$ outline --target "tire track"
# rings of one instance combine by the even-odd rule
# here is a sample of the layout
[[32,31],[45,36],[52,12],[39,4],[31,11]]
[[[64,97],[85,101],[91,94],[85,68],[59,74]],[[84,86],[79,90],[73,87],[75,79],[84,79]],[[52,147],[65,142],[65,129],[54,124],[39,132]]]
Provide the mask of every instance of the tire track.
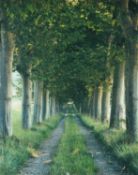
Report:
[[48,174],[50,170],[50,164],[53,157],[56,151],[57,146],[63,133],[64,129],[64,120],[62,120],[59,124],[58,126],[53,132],[49,139],[48,139],[41,145],[39,150],[40,154],[38,157],[34,158],[30,158],[26,163],[19,173],[18,175],[48,175]]
[[98,175],[134,175],[123,171],[123,166],[122,168],[114,158],[108,153],[104,149],[98,142],[94,135],[92,131],[83,125],[81,121],[77,118],[76,121],[78,124],[80,128],[81,133],[83,134],[86,140],[87,148],[88,146],[88,151],[94,159],[95,164],[99,170]]

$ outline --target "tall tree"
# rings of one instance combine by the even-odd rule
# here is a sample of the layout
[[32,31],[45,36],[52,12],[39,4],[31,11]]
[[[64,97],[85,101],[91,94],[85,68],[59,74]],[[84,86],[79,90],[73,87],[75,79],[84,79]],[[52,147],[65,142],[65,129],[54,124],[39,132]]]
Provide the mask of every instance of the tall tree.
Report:
[[103,87],[104,86],[100,85],[97,87],[97,90],[96,99],[97,97],[96,102],[97,102],[96,105],[96,113],[95,117],[96,119],[100,119],[101,121],[102,113],[102,103],[103,91]]
[[41,80],[35,80],[34,83],[34,105],[33,118],[33,122],[34,124],[39,123],[43,122],[42,121],[42,117],[41,119],[42,115],[41,117],[42,103],[42,94],[43,84]]
[[11,136],[12,134],[12,130],[11,111],[11,107],[12,89],[12,67],[14,48],[15,46],[14,41],[14,37],[13,33],[11,33],[8,27],[7,20],[6,12],[1,8],[0,9],[0,24],[1,26],[0,31],[1,35],[0,40],[0,48],[1,52],[0,63],[1,67],[0,65],[0,137]]
[[113,84],[112,101],[111,116],[110,123],[110,128],[121,128],[121,124],[123,119],[125,118],[125,88],[125,63],[123,60],[123,62],[116,65],[115,67],[114,76]]
[[22,102],[22,125],[24,129],[29,129],[31,126],[31,113],[32,97],[32,82],[30,78],[31,72],[31,66],[28,66],[28,70],[27,68],[25,71],[21,73],[23,82],[23,95],[22,99],[23,97]]
[[136,0],[124,0],[120,1],[120,20],[122,28],[123,29],[126,42],[126,106],[127,126],[127,132],[129,140],[133,142],[138,142],[138,99],[137,101],[138,95],[138,47],[138,1]]

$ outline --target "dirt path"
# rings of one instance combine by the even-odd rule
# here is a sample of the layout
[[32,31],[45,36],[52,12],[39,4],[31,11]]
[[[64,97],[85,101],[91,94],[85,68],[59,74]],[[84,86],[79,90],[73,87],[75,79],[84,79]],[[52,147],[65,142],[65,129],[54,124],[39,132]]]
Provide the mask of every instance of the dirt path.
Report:
[[123,172],[123,168],[113,159],[109,153],[105,152],[104,148],[97,142],[97,140],[91,130],[82,125],[81,120],[80,122],[78,118],[77,117],[76,121],[80,127],[80,130],[82,134],[83,134],[86,139],[86,143],[88,148],[88,152],[94,157],[95,165],[98,167],[99,171],[98,175],[132,175],[134,174],[129,174],[125,172]]
[[45,141],[40,147],[40,156],[36,158],[32,158],[27,161],[24,167],[20,172],[18,175],[48,175],[50,168],[50,161],[51,161],[53,156],[56,151],[57,146],[64,130],[64,120],[62,120],[58,126],[53,132],[50,138]]
[[[58,126],[53,132],[53,133],[49,139],[48,139],[41,145],[40,150],[40,156],[36,158],[32,158],[27,161],[24,167],[20,172],[18,175],[49,175],[50,167],[50,159],[51,161],[56,151],[57,146],[64,130],[64,120],[62,120]],[[83,134],[86,140],[87,148],[88,146],[88,151],[94,158],[95,164],[98,168],[99,169],[99,173],[96,175],[132,175],[134,174],[129,174],[123,171],[123,168],[112,158],[110,154],[106,152],[104,148],[97,142],[97,140],[91,130],[82,125],[81,121],[77,118],[76,121],[80,128],[81,133]]]

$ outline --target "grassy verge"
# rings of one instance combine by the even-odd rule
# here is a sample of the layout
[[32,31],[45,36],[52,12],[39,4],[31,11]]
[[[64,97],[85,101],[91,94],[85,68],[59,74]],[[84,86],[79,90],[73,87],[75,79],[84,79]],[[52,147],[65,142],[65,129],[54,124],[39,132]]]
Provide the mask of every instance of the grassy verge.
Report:
[[54,162],[51,168],[51,174],[56,175],[80,175],[92,175],[96,173],[96,169],[93,161],[89,154],[87,152],[87,148],[86,148],[84,139],[80,133],[79,129],[77,125],[74,121],[74,119],[70,117],[71,118],[67,118],[65,122],[65,131],[62,138],[60,143],[58,149],[57,153],[53,161]]
[[1,142],[0,145],[0,175],[15,175],[26,160],[31,156],[35,157],[36,155],[37,157],[37,152],[35,149],[39,146],[41,142],[49,136],[51,132],[57,125],[60,119],[60,117],[55,116],[43,123],[43,124],[35,126],[30,130],[25,130],[21,129],[20,123],[21,123],[19,116],[19,112],[18,111],[14,111],[14,135],[13,137],[6,140],[6,143]]
[[85,125],[93,130],[96,136],[106,147],[106,148],[110,150],[113,154],[122,164],[126,168],[134,174],[137,175],[138,173],[138,144],[127,144],[126,140],[126,136],[124,132],[125,131],[113,129],[108,129],[108,125],[104,124],[101,123],[94,120],[89,117],[85,116],[81,116],[81,119],[82,121]]

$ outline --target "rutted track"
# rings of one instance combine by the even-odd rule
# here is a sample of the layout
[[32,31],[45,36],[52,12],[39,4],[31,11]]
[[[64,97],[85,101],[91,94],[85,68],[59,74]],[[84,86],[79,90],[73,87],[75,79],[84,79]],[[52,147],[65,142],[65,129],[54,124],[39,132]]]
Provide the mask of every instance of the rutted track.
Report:
[[53,132],[49,139],[46,140],[40,147],[39,152],[40,150],[40,154],[39,156],[35,158],[31,158],[27,161],[25,165],[18,175],[48,175],[50,170],[50,162],[52,159],[54,154],[55,154],[57,146],[59,142],[61,137],[64,130],[64,120],[62,120],[58,126]]
[[76,121],[80,127],[80,130],[81,132],[84,136],[86,140],[86,143],[88,148],[88,152],[94,157],[95,165],[98,167],[99,171],[98,175],[134,175],[123,171],[123,167],[122,167],[118,164],[116,160],[113,159],[111,155],[106,152],[103,148],[97,141],[97,140],[94,135],[91,131],[91,130],[82,125],[81,121],[77,118]]
[[[50,173],[50,159],[51,161],[53,157],[56,152],[56,149],[60,140],[61,137],[64,131],[64,120],[62,120],[58,126],[53,132],[49,139],[46,140],[40,147],[40,156],[36,158],[32,158],[28,160],[23,168],[18,175],[49,175]],[[99,170],[98,174],[96,175],[134,175],[123,171],[123,168],[119,165],[115,159],[113,159],[111,155],[107,153],[104,149],[97,141],[97,140],[91,130],[86,127],[82,125],[81,121],[77,118],[76,117],[75,123],[76,121],[80,128],[80,131],[85,138],[88,149],[88,153],[90,153],[94,158],[95,164]]]

